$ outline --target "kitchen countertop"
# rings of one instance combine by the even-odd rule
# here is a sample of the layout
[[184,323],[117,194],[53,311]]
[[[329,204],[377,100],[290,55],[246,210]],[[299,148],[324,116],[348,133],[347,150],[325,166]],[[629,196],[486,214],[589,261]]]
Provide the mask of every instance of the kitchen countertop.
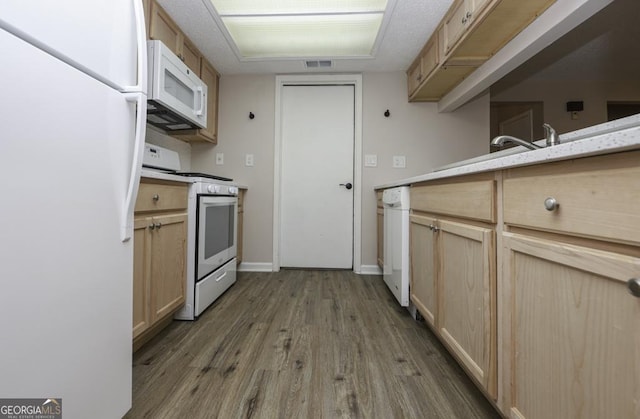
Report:
[[[170,181],[178,182],[188,184],[194,183],[194,179],[189,177],[175,175],[147,169],[143,168],[141,172],[141,178],[147,178]],[[234,181],[222,181],[216,180],[215,183],[223,184],[224,185],[235,186],[241,189],[248,189],[247,185],[240,184]]]
[[[561,144],[555,146],[534,150],[528,150],[521,146],[498,152],[489,154],[447,165],[425,174],[379,185],[375,186],[375,190],[401,186],[406,186],[417,183],[432,180],[510,168],[548,162],[612,153],[640,148],[640,114],[560,135]],[[546,141],[542,140],[535,143],[542,145]]]

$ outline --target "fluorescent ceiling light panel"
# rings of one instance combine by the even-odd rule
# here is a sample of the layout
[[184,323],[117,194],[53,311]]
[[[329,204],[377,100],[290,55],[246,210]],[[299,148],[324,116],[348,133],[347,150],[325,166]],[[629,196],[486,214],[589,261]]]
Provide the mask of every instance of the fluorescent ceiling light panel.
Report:
[[241,57],[251,59],[312,57],[348,57],[371,56],[383,19],[388,0],[211,0],[220,18]]
[[387,0],[211,0],[219,15],[263,15],[286,14],[310,14],[327,13],[331,14],[342,13],[357,13],[384,12],[386,8]]

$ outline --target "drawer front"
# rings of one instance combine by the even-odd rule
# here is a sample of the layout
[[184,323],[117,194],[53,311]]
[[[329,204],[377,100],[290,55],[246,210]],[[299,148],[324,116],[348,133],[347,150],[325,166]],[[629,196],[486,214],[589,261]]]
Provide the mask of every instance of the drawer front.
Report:
[[[565,173],[552,167],[551,173],[519,177],[517,170],[512,171],[516,177],[504,179],[504,221],[508,224],[602,239],[626,243],[640,243],[640,168],[637,162],[620,168],[597,167],[598,161],[594,161],[595,169]],[[544,201],[552,197],[559,205],[555,208],[546,209]],[[634,158],[640,157],[636,152]]]
[[496,185],[494,180],[483,180],[442,185],[430,185],[411,187],[411,209],[426,212],[472,219],[494,223],[496,219]]
[[187,208],[188,186],[150,183],[141,183],[139,190],[135,208],[135,212],[156,211],[183,209]]

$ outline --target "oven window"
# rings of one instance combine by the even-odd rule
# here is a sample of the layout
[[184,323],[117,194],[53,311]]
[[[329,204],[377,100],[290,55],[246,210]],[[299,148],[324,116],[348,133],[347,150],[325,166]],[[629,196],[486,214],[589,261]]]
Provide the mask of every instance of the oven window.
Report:
[[205,260],[233,246],[234,242],[235,208],[231,203],[230,205],[214,205],[206,207],[204,251]]

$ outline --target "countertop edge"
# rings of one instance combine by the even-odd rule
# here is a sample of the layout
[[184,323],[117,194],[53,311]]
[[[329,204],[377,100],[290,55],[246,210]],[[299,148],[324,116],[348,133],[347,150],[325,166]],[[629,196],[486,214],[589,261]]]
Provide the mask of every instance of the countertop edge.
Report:
[[[142,169],[141,174],[141,178],[147,178],[161,180],[172,181],[181,183],[190,184],[194,183],[193,179],[187,177],[164,173],[146,169]],[[241,189],[249,190],[248,186],[232,181],[215,181],[218,183],[231,186],[235,186]]]

